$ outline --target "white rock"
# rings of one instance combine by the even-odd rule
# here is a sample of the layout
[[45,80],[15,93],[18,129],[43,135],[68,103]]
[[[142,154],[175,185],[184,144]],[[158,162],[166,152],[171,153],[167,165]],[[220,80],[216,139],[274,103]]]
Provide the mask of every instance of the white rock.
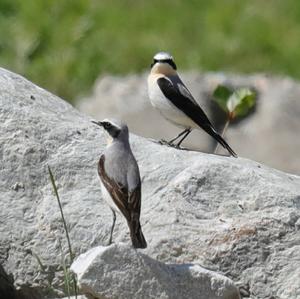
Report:
[[[300,209],[300,177],[284,173],[243,158],[236,159],[190,151],[182,151],[160,145],[140,137],[131,135],[132,148],[139,164],[142,178],[142,200],[141,223],[149,247],[142,252],[164,263],[195,263],[222,273],[249,290],[251,298],[268,298],[295,299],[300,297],[300,285],[295,282],[295,277],[300,277],[300,265],[298,252],[300,241],[299,227]],[[97,162],[105,144],[105,138],[102,130],[90,122],[90,118],[80,113],[70,105],[19,76],[0,68],[0,155],[1,159],[0,178],[0,262],[5,273],[13,276],[15,286],[21,290],[46,293],[49,289],[61,295],[63,281],[62,258],[69,253],[59,210],[48,175],[47,165],[51,165],[57,184],[74,252],[77,256],[93,247],[107,245],[112,219],[110,210],[102,199],[97,169]],[[126,221],[118,216],[113,238],[115,242],[130,242]],[[39,266],[38,257],[43,265]],[[64,250],[60,249],[59,240]]]
[[238,289],[235,286],[232,281],[224,276],[205,269],[195,264],[175,264],[169,265],[156,261],[134,249],[130,246],[122,244],[114,244],[108,247],[96,247],[79,256],[72,265],[71,269],[77,274],[79,283],[83,292],[97,298],[125,298],[138,299],[143,298],[152,299],[196,299],[200,298],[211,299],[236,299],[240,298]]

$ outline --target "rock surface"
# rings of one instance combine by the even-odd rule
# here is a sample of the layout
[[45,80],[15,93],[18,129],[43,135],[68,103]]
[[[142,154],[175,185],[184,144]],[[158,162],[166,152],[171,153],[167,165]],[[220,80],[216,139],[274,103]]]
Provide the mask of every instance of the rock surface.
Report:
[[[211,96],[217,84],[224,84],[234,87],[248,86],[257,91],[258,97],[255,112],[245,119],[231,126],[227,132],[226,137],[233,149],[240,155],[291,173],[300,174],[300,138],[296,138],[296,132],[300,132],[300,84],[292,79],[271,77],[260,74],[248,76],[214,73],[201,74],[194,72],[182,74],[184,81],[191,91],[195,98],[201,105],[220,132],[225,121],[225,115],[212,100]],[[168,140],[177,135],[180,130],[163,119],[151,105],[147,93],[147,81],[146,74],[141,75],[131,75],[124,77],[118,77],[108,76],[101,78],[96,82],[93,94],[90,98],[83,99],[77,104],[80,110],[99,119],[109,116],[120,117],[126,121],[133,132],[143,136],[159,139],[163,138]],[[196,149],[207,152],[212,152],[215,146],[211,137],[202,131],[194,130],[190,137],[186,139],[185,144]]]
[[[287,174],[243,158],[238,159],[190,151],[183,151],[163,146],[131,134],[132,148],[139,164],[142,178],[142,205],[141,224],[149,246],[143,253],[164,263],[195,263],[224,274],[242,287],[245,294],[249,293],[252,298],[266,298],[295,299],[300,297],[300,285],[295,282],[300,275],[299,249],[300,245],[300,177]],[[56,180],[74,252],[77,256],[93,247],[107,244],[112,220],[111,211],[102,199],[97,170],[97,162],[105,143],[103,131],[92,124],[90,118],[80,113],[70,105],[19,76],[0,68],[0,113],[2,124],[0,128],[0,154],[1,158],[0,179],[0,262],[5,272],[14,277],[14,284],[20,291],[44,294],[41,298],[62,297],[63,285],[62,259],[69,253],[57,202],[54,196],[46,166],[50,165]],[[122,216],[118,216],[113,241],[130,243],[127,225]]]
[[138,299],[142,298],[165,299],[171,299],[175,298],[186,299],[200,298],[213,299],[240,299],[239,291],[231,280],[221,275],[203,268],[195,264],[168,265],[152,259],[146,255],[142,254],[130,246],[122,244],[115,244],[108,247],[96,247],[79,256],[72,265],[71,269],[77,274],[81,288],[86,294],[90,294],[96,298],[125,298]]

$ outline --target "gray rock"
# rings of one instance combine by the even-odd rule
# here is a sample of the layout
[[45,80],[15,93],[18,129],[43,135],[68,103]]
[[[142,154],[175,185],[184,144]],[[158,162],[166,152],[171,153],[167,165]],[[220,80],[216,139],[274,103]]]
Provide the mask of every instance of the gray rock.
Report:
[[[300,138],[297,138],[297,134],[300,130],[300,84],[292,79],[271,77],[261,74],[248,76],[217,73],[200,74],[196,72],[182,73],[184,81],[191,91],[195,98],[201,105],[220,132],[224,125],[225,115],[212,100],[212,93],[218,84],[224,84],[235,87],[247,86],[257,91],[258,95],[257,105],[254,112],[247,118],[230,126],[226,138],[235,151],[240,155],[291,173],[300,174]],[[99,119],[109,116],[119,117],[128,123],[131,131],[140,135],[157,139],[170,139],[178,134],[180,130],[163,119],[159,114],[150,104],[147,93],[147,74],[141,75],[131,75],[124,77],[118,77],[110,76],[102,77],[96,82],[93,93],[89,98],[82,99],[77,105],[80,110]],[[191,135],[184,143],[188,147],[211,153],[215,147],[215,143],[211,137],[202,131],[194,130]],[[219,152],[226,153],[221,148]]]
[[[149,246],[143,253],[163,263],[197,263],[206,268],[223,273],[237,283],[253,298],[268,298],[273,297],[295,299],[300,297],[300,286],[295,281],[295,277],[300,277],[299,247],[300,241],[299,227],[300,209],[300,177],[284,173],[243,158],[238,159],[190,151],[183,151],[167,147],[131,134],[132,148],[139,164],[143,182],[141,224]],[[0,156],[2,161],[0,171],[0,263],[9,277],[13,276],[14,284],[19,291],[41,293],[43,298],[64,297],[62,259],[69,254],[57,202],[54,196],[47,169],[50,164],[56,180],[74,252],[77,256],[93,247],[107,244],[112,220],[111,211],[102,199],[97,169],[97,162],[105,143],[105,137],[101,129],[91,123],[90,118],[80,113],[70,105],[19,76],[0,68],[0,113],[2,124],[0,128]],[[123,217],[118,216],[113,241],[130,243],[127,225]]]
[[202,298],[209,299],[240,299],[238,290],[231,280],[222,275],[216,273],[205,269],[195,264],[191,264],[169,265],[156,261],[134,249],[130,246],[122,244],[115,244],[108,247],[96,247],[79,256],[77,260],[72,264],[71,268],[77,275],[80,286],[84,293],[89,294],[96,298],[125,298],[138,299],[142,298],[169,299],[167,298],[194,299]]

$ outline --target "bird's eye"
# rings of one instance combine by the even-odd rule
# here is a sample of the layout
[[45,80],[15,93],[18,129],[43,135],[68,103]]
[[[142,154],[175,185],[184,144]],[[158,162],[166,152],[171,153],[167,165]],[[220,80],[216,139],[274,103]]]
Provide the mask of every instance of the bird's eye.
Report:
[[104,125],[105,130],[106,129],[110,129],[112,126],[109,122],[105,122]]

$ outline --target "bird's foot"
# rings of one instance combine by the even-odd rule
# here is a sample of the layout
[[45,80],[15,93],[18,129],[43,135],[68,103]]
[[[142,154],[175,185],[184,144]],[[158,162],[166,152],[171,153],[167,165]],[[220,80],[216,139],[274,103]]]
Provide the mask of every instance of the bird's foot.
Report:
[[167,146],[181,150],[184,149],[184,148],[179,145],[181,144],[176,144],[171,141],[166,141],[168,140],[161,139],[160,141],[159,139],[159,144],[163,145],[167,145]]
[[112,237],[110,237],[108,241],[107,246],[110,246],[113,242],[112,241]]
[[162,139],[157,142],[162,145],[166,145],[170,146],[170,143],[166,140]]
[[180,145],[176,144],[174,144],[173,147],[177,149],[182,150],[183,149]]
[[168,146],[173,147],[174,145],[174,144],[167,141],[167,140],[162,139],[158,141],[159,144]]

